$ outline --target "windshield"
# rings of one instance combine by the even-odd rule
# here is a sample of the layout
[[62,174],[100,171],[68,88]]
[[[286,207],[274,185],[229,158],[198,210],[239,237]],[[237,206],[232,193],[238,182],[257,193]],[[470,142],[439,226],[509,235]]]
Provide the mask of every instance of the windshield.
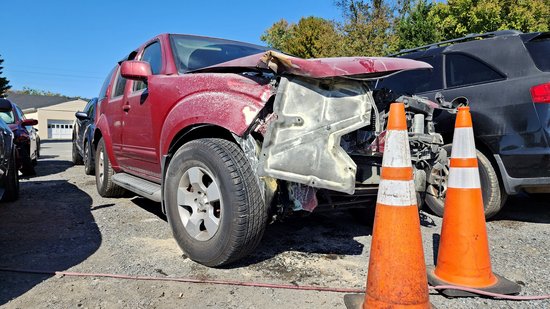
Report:
[[0,117],[5,123],[10,124],[14,124],[15,122],[15,118],[12,110],[8,112],[0,112]]
[[178,69],[180,73],[191,71],[222,63],[239,58],[255,54],[261,53],[268,50],[261,46],[234,41],[211,38],[180,35],[171,35],[172,48]]

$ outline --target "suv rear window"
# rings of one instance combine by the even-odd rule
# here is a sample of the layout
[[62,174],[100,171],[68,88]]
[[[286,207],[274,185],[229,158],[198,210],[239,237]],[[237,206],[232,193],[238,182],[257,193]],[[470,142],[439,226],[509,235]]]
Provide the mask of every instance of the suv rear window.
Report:
[[536,39],[525,43],[525,45],[537,67],[539,70],[548,72],[550,69],[550,33],[545,37],[540,39]]
[[443,85],[441,75],[441,56],[433,56],[431,57],[427,57],[415,59],[416,60],[425,62],[433,66],[433,70],[414,70],[401,72],[381,80],[376,87],[378,89],[385,88],[389,89],[398,94],[409,94],[409,95],[436,90],[442,89]]
[[447,87],[452,87],[463,86],[494,81],[503,79],[505,77],[487,65],[476,59],[462,54],[447,54],[445,57],[445,68]]

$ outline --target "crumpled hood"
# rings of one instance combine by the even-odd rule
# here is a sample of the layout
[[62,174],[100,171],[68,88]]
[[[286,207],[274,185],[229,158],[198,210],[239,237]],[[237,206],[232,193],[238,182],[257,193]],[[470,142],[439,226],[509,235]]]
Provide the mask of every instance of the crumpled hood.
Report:
[[256,54],[222,63],[195,71],[212,71],[218,68],[238,68],[240,67],[269,69],[278,74],[288,74],[316,78],[322,78],[344,76],[354,76],[358,75],[369,77],[384,75],[397,71],[419,69],[431,69],[432,66],[424,62],[402,58],[374,57],[348,57],[304,59],[291,56],[275,51],[270,50],[264,53]]

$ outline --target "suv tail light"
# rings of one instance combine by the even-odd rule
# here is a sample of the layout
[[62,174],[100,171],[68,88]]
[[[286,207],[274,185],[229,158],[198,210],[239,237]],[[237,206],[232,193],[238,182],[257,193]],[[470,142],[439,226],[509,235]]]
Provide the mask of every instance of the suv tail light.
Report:
[[544,84],[536,85],[531,88],[531,93],[533,101],[533,102],[538,103],[550,103],[550,83],[546,83]]

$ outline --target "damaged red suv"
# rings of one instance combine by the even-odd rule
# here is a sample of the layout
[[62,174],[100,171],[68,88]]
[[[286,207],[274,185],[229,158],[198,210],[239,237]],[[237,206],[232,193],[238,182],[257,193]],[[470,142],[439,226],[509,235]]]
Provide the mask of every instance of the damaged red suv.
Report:
[[[406,59],[354,57],[304,60],[255,45],[227,40],[187,35],[161,34],[132,52],[116,65],[107,78],[99,96],[99,108],[93,143],[96,153],[96,181],[98,192],[105,197],[121,196],[125,189],[161,203],[178,244],[191,259],[209,266],[218,266],[233,262],[249,254],[259,243],[267,223],[297,211],[308,211],[346,207],[360,207],[375,199],[380,171],[385,123],[389,104],[386,94],[373,93],[372,83],[381,77],[403,70],[431,68],[427,63]],[[434,105],[412,99],[407,102],[407,116],[411,126],[411,148],[419,194],[424,190],[425,172],[438,156],[442,139],[429,122]]]

